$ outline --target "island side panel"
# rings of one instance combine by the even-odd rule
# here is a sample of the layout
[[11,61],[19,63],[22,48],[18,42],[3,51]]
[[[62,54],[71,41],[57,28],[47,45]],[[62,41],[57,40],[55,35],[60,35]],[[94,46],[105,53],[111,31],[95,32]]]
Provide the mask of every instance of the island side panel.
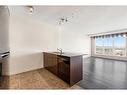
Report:
[[83,63],[82,56],[74,56],[70,58],[70,85],[73,85],[81,80],[82,80],[83,76]]

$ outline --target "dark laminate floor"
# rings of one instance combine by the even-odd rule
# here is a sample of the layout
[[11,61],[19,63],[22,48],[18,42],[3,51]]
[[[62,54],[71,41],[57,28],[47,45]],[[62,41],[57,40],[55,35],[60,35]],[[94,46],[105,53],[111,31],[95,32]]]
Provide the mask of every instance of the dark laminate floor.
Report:
[[85,89],[127,89],[127,62],[123,61],[112,60],[100,58],[96,58],[92,57],[90,58],[84,59],[83,68],[83,79],[78,85]]

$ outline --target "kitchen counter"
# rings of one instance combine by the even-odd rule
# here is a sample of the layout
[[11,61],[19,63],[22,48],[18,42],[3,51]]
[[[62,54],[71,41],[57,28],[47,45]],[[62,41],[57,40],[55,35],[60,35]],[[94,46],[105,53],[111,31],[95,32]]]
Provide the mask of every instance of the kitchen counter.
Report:
[[67,52],[63,52],[62,54],[54,52],[48,52],[46,53],[56,54],[57,55],[69,57],[80,56],[89,55],[87,54],[77,53]]
[[83,55],[87,55],[85,54],[75,53],[65,52],[61,54],[58,52],[45,52],[43,53],[44,55],[44,67],[51,72],[66,82],[71,86],[80,81],[81,79],[82,81],[83,76],[82,71],[83,73],[82,66],[82,61]]

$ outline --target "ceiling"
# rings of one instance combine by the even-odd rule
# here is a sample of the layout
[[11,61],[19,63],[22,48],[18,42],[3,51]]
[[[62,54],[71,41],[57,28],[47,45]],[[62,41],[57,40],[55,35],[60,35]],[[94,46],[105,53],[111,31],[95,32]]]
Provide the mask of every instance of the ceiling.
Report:
[[32,15],[28,13],[28,10],[23,6],[9,6],[10,12],[11,15],[15,15],[27,17],[30,19],[34,19],[39,21],[42,22],[49,23],[53,25],[58,25],[58,22],[61,17],[63,17],[63,16],[68,18],[68,22],[61,26],[63,27],[67,30],[76,32],[80,32],[84,34],[91,34],[105,32],[120,29],[127,28],[127,7],[125,6],[89,6],[34,6],[34,11]]

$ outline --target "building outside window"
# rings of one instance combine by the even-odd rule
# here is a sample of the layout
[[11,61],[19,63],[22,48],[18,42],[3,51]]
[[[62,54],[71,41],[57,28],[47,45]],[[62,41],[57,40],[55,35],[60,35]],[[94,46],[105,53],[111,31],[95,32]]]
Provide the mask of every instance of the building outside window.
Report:
[[127,49],[126,45],[127,41],[126,43],[126,34],[115,34],[111,35],[107,35],[96,37],[95,38],[95,54],[98,55],[114,56],[118,56],[125,57],[126,55],[126,47]]
[[113,41],[112,37],[106,36],[108,37],[105,37],[103,42],[104,46],[104,55],[113,55]]
[[96,48],[96,54],[103,54],[103,38],[96,38],[95,41],[96,39],[96,44],[95,42]]
[[126,56],[126,37],[122,36],[116,36],[118,37],[114,37],[114,55],[117,56]]

